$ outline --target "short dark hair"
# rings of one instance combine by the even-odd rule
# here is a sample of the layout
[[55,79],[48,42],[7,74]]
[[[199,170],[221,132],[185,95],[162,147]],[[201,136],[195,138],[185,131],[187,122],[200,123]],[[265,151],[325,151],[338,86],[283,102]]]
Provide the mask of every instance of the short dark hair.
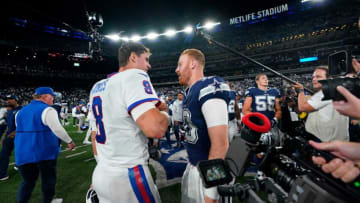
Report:
[[144,53],[150,53],[150,50],[142,44],[134,42],[125,42],[118,50],[118,57],[119,67],[121,67],[126,66],[129,61],[129,58],[132,52],[139,56]]

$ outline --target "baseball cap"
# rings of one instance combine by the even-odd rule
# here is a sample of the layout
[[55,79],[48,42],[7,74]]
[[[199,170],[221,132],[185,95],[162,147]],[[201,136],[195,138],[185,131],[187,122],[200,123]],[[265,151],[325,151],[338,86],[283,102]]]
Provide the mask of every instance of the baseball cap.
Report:
[[17,101],[18,101],[18,97],[15,95],[9,94],[11,95],[8,95],[7,94],[6,99],[13,99]]
[[52,88],[48,87],[40,87],[36,89],[35,92],[36,95],[51,94],[51,95],[56,96],[56,95],[53,90]]

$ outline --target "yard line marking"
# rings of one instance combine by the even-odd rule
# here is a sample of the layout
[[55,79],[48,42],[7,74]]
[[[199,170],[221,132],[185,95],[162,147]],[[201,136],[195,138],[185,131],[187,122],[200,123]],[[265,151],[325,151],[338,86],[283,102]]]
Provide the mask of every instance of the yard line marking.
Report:
[[77,153],[70,155],[69,155],[65,157],[66,159],[69,158],[83,154],[87,152],[88,151],[85,151]]
[[84,160],[84,162],[88,162],[95,159],[93,156],[92,158],[91,158]]

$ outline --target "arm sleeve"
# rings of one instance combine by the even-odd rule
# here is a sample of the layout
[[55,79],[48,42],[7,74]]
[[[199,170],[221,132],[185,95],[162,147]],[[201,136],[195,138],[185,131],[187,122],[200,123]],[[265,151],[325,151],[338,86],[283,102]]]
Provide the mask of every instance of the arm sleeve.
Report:
[[127,86],[128,86],[128,88],[124,88],[124,95],[126,95],[126,98],[124,98],[125,103],[129,114],[132,114],[132,110],[136,107],[142,104],[147,102],[151,103],[155,105],[159,100],[157,95],[150,81],[150,79],[148,75],[143,71],[137,69],[133,70],[132,69],[132,74],[130,74],[128,80],[126,80],[126,85],[125,82],[123,84]]
[[318,110],[326,106],[332,102],[332,100],[330,100],[322,101],[323,95],[322,91],[316,93],[307,101],[309,105],[311,105],[314,109]]
[[63,141],[67,143],[70,143],[72,140],[69,136],[65,130],[61,125],[58,118],[58,115],[55,109],[51,107],[49,107],[45,109],[42,114],[42,122],[50,128],[55,135]]
[[208,100],[203,104],[201,109],[206,122],[208,128],[220,125],[228,125],[228,118],[227,105],[225,101],[221,99],[215,99],[217,98]]
[[144,102],[146,103],[143,103],[139,105],[132,109],[131,115],[132,117],[135,121],[144,113],[149,110],[156,107],[155,106],[153,103],[149,102]]

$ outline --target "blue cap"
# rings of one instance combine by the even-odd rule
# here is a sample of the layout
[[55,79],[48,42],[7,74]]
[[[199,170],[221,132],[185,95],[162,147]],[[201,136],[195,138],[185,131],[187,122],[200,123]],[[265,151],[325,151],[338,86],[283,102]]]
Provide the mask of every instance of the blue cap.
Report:
[[6,98],[7,99],[13,99],[17,101],[19,100],[17,96],[15,95],[9,94],[11,95],[7,95]]
[[36,95],[51,94],[53,96],[55,96],[55,94],[52,88],[48,87],[40,87],[36,89],[35,92]]

